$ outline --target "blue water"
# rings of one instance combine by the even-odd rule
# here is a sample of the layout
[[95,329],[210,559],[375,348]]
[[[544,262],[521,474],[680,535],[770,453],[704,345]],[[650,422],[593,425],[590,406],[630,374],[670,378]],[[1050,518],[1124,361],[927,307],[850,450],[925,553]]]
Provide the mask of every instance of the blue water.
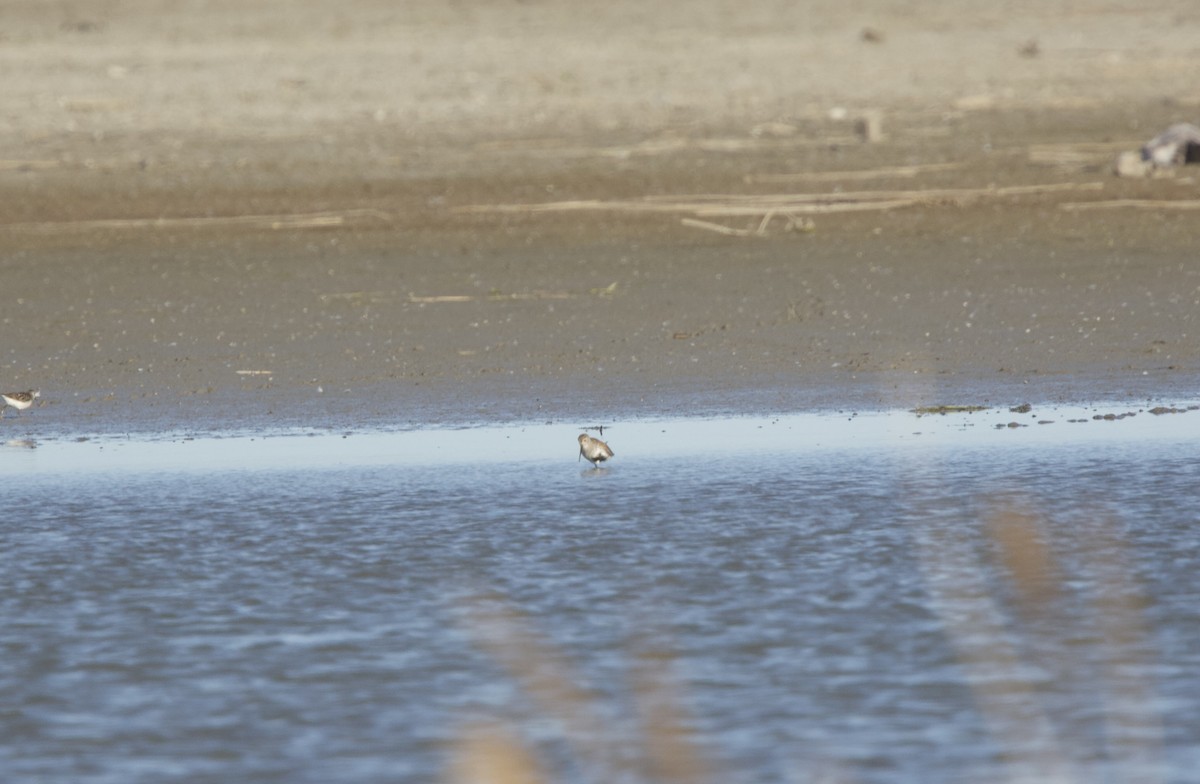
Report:
[[[1185,782],[1200,765],[1200,412],[1179,416],[995,430],[992,419],[840,418],[621,424],[604,434],[617,455],[605,470],[576,462],[572,426],[261,438],[119,440],[9,445],[0,454],[6,520],[0,525],[0,765],[5,782],[424,782],[446,779],[472,759],[469,740],[491,730],[523,748],[553,781]],[[686,761],[675,777],[661,767],[673,752]]]

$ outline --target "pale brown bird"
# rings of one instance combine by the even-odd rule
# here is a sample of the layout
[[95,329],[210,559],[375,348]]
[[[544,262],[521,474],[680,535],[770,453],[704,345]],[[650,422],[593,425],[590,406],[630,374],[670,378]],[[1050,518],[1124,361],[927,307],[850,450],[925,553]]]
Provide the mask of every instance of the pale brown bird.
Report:
[[591,437],[586,434],[580,434],[577,439],[580,446],[580,450],[579,454],[581,459],[585,458],[591,462],[594,467],[598,467],[600,463],[605,461],[614,455],[610,447],[603,441]]
[[[0,397],[7,406],[11,406],[17,409],[18,411],[28,409],[33,403],[34,399],[40,397],[40,392],[36,390],[28,390],[30,391],[17,392],[0,393]],[[0,417],[2,419],[5,408],[0,406]]]

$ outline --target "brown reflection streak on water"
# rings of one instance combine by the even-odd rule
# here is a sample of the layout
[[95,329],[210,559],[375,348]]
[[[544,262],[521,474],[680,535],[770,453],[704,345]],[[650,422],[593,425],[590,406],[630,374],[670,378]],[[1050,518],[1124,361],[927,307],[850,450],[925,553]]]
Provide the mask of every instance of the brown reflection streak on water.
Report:
[[986,534],[996,543],[1000,562],[1019,597],[1018,608],[1022,613],[1035,614],[1045,611],[1049,602],[1059,596],[1061,576],[1040,529],[1040,518],[1037,514],[1010,504],[1000,504],[985,518]]
[[1054,524],[1018,495],[984,499],[983,531],[992,544],[1001,585],[987,585],[985,556],[973,562],[970,553],[942,533],[926,531],[919,537],[929,590],[992,737],[1009,764],[1045,781],[1081,781],[1067,750],[1082,739],[1074,736],[1069,716],[1055,699],[1061,691],[1084,703],[1091,696],[1101,701],[1106,724],[1140,725],[1138,748],[1105,749],[1107,753],[1148,764],[1161,758],[1161,724],[1146,677],[1145,644],[1150,638],[1137,612],[1145,603],[1122,556],[1127,548],[1116,533],[1116,522],[1096,511],[1093,528],[1076,534],[1080,554],[1074,578],[1070,580],[1047,538]]
[[522,743],[518,737],[498,721],[468,727],[454,747],[448,778],[449,783],[461,782],[465,784],[541,784],[549,781],[535,757]]
[[[575,761],[596,781],[614,780],[629,763],[615,740],[615,730],[599,718],[599,700],[592,689],[585,688],[568,658],[536,632],[531,618],[509,603],[491,596],[468,607],[469,625],[475,639],[530,695],[544,716],[559,720],[574,751]],[[672,671],[673,654],[661,646],[639,645],[630,675],[636,711],[639,717],[642,743],[634,761],[640,780],[691,784],[710,780],[708,764],[688,728],[689,718],[675,689]],[[501,722],[490,725],[468,729],[452,767],[452,782],[547,781],[535,755]],[[504,774],[486,773],[481,779],[473,776],[490,769],[493,760]]]

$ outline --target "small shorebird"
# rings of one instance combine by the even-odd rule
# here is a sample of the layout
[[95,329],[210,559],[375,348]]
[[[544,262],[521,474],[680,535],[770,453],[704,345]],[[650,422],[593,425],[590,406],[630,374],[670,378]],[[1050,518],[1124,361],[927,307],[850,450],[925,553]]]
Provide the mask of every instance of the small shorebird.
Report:
[[591,437],[586,434],[580,434],[577,439],[580,446],[580,450],[579,454],[581,459],[585,458],[591,462],[594,467],[598,467],[600,463],[605,461],[614,455],[610,447],[603,441]]
[[[36,390],[28,390],[30,391],[18,392],[0,393],[0,398],[3,398],[4,403],[15,408],[20,411],[27,409],[33,404],[34,399],[40,397],[40,392]],[[0,408],[0,418],[2,418],[6,408]]]

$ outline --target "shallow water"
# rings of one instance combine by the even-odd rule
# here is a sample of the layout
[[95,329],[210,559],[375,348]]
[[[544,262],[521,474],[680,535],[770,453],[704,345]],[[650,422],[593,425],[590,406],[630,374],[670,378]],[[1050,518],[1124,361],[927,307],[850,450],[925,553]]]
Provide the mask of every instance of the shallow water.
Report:
[[0,451],[0,477],[10,515],[0,531],[0,765],[7,781],[68,782],[426,782],[475,760],[499,765],[468,741],[489,726],[531,751],[554,781],[606,782],[695,779],[738,782],[1187,781],[1200,763],[1199,412],[1095,422],[1092,410],[915,417],[906,413],[623,423],[604,433],[617,457],[600,471],[575,461],[575,427],[555,425],[410,432],[12,443]]

